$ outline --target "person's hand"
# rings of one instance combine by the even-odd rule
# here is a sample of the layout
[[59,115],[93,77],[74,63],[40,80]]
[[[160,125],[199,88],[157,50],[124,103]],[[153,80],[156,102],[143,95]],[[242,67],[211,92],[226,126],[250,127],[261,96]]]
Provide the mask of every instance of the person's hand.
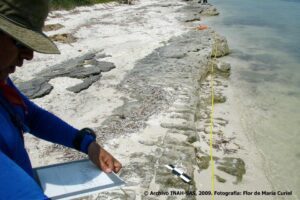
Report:
[[101,148],[99,144],[95,142],[93,142],[89,145],[88,150],[88,155],[91,161],[103,171],[107,173],[109,173],[113,171],[116,173],[119,172],[119,171],[122,167],[121,163],[110,154],[105,149]]

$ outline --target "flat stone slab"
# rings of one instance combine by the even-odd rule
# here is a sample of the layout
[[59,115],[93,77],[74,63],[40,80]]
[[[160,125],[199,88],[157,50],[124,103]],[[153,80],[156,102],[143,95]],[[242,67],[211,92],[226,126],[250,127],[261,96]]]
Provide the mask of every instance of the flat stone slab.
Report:
[[[42,97],[50,93],[53,87],[49,82],[51,79],[59,77],[66,77],[82,79],[83,82],[67,89],[73,92],[78,93],[90,87],[94,82],[98,81],[101,77],[101,73],[109,72],[111,70],[115,68],[115,66],[113,63],[104,61],[99,61],[95,58],[97,57],[95,53],[90,53],[80,57],[74,58],[44,70],[38,73],[34,79],[25,82],[21,82],[17,83],[20,90],[28,97],[32,99]],[[99,56],[100,58],[107,57],[104,53]]]
[[97,76],[92,76],[84,80],[84,82],[80,84],[78,84],[75,86],[67,88],[67,90],[71,91],[75,93],[77,93],[81,92],[81,91],[86,89],[90,87],[93,83],[99,80],[100,80],[101,75],[95,75]]
[[217,9],[213,6],[209,4],[203,5],[198,3],[195,3],[191,4],[182,8],[178,9],[177,12],[186,12],[186,15],[178,20],[185,22],[192,22],[199,21],[201,20],[201,16],[214,16],[219,15],[219,13]]
[[54,87],[42,78],[37,78],[30,81],[23,82],[22,84],[18,84],[18,88],[28,97],[33,98],[37,98],[42,97],[50,93],[53,88]]

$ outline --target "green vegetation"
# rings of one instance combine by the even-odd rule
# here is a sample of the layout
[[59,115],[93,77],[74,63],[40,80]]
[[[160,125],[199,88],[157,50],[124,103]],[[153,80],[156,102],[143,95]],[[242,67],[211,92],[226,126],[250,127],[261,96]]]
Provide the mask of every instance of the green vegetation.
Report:
[[69,10],[74,8],[78,6],[83,6],[92,5],[98,3],[105,3],[115,1],[117,0],[52,0],[50,6],[51,4],[51,10],[64,9],[65,9]]
[[205,170],[203,169],[208,169],[210,162],[210,156],[200,156],[202,157],[197,157],[197,163],[199,167],[199,168]]
[[189,143],[193,143],[197,141],[197,137],[195,136],[189,136],[187,139],[187,140]]
[[245,163],[241,158],[225,157],[223,160],[225,161],[221,163],[221,166],[219,166],[216,168],[231,175],[236,176],[236,180],[235,184],[236,184],[242,181],[242,178],[243,176],[246,172]]
[[216,178],[218,182],[225,183],[226,181],[226,179],[224,179],[217,175],[215,175]]

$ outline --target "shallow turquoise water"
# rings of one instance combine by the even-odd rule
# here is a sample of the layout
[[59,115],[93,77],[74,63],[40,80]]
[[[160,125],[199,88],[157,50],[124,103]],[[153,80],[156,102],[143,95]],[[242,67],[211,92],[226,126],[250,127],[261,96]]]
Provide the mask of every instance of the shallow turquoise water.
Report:
[[235,91],[243,110],[242,114],[246,119],[248,127],[247,131],[252,138],[256,143],[266,162],[265,166],[267,175],[276,190],[292,190],[294,195],[291,199],[300,199],[300,123],[300,0],[212,0],[208,2],[216,5],[221,14],[219,17],[214,17],[206,19],[210,26],[226,37],[233,53],[226,59],[232,62],[232,66],[231,85]]

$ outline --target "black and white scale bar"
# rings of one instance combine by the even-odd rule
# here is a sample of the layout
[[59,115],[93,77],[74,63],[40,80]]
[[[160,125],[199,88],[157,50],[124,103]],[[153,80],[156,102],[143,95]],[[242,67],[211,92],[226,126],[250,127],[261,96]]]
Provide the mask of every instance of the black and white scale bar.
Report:
[[169,164],[171,165],[165,165],[165,167],[173,171],[172,172],[172,173],[181,178],[184,182],[189,183],[190,183],[191,179],[191,178],[182,171],[181,170],[177,168],[173,165]]

